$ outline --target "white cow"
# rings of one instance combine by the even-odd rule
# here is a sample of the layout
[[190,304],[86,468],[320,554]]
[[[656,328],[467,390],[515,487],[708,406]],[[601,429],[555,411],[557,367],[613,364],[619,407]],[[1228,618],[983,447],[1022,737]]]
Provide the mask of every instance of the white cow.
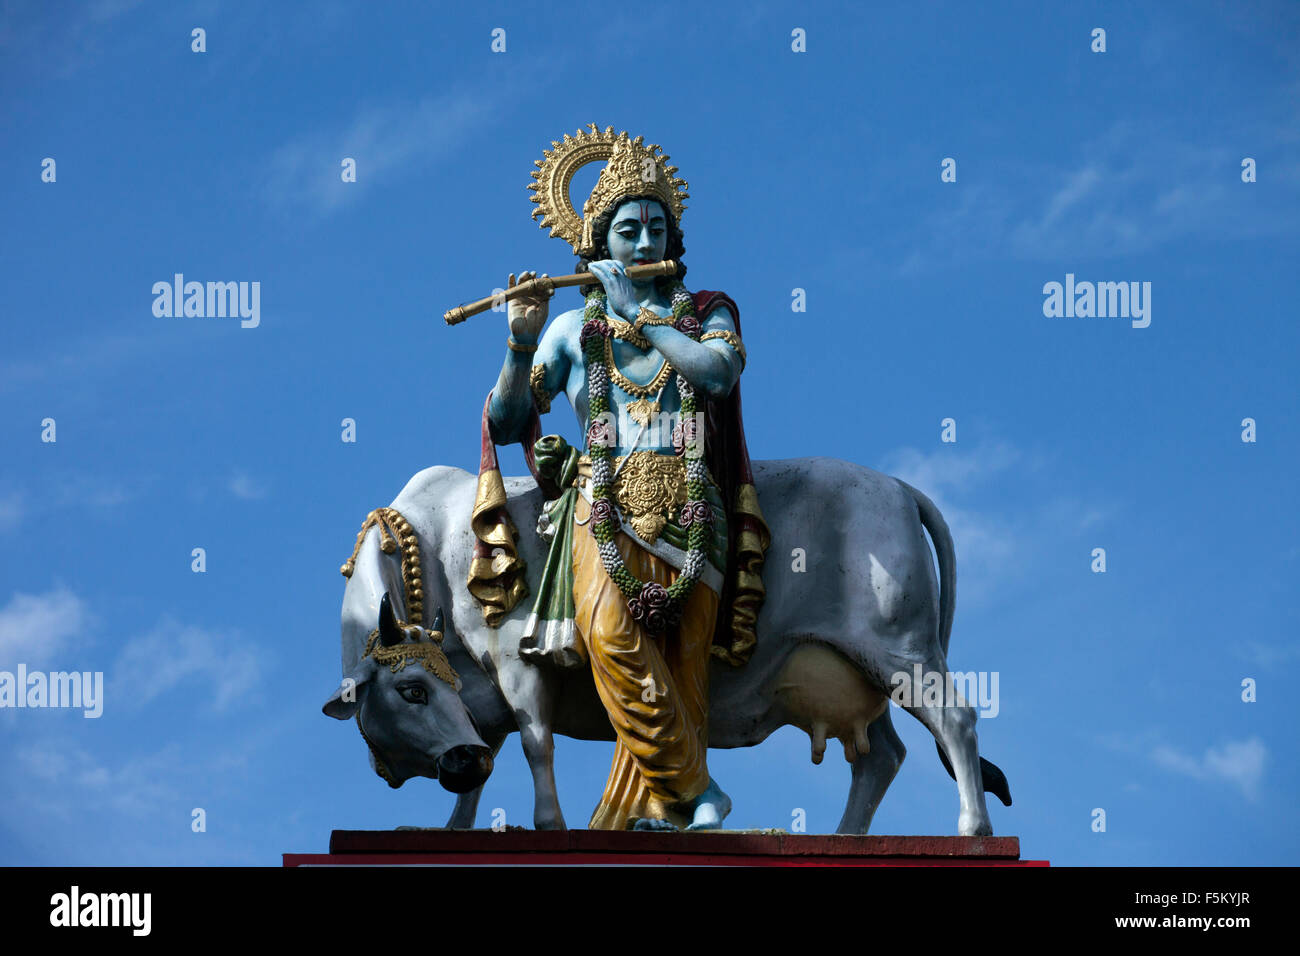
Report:
[[[896,673],[944,674],[955,596],[954,551],[945,521],[928,497],[898,479],[834,458],[754,461],[753,476],[772,535],[763,577],[767,595],[757,622],[758,642],[750,661],[738,668],[714,659],[710,676],[709,746],[722,749],[757,745],[781,725],[794,724],[811,735],[813,762],[820,762],[827,737],[839,738],[852,765],[852,783],[838,833],[864,833],[906,753],[892,725],[888,700]],[[394,787],[413,775],[436,777],[459,797],[447,826],[472,829],[482,785],[492,770],[492,759],[510,732],[519,732],[535,786],[535,827],[564,828],[553,772],[553,734],[588,740],[615,739],[587,668],[560,668],[520,654],[520,639],[532,600],[525,599],[492,629],[466,586],[474,538],[469,525],[477,477],[460,469],[438,465],[415,474],[392,504],[417,534],[424,573],[424,605],[445,615],[443,649],[459,677],[459,688],[415,665],[395,671],[363,653],[388,595],[400,620],[410,620],[404,607],[401,553],[384,554],[377,527],[365,534],[344,596],[342,627],[344,683],[323,709],[338,719],[357,717],[378,769]],[[991,835],[985,790],[1011,805],[1004,775],[978,754],[974,709],[966,703],[924,702],[919,691],[904,706],[934,734],[941,758],[959,786],[961,835]],[[544,497],[532,478],[505,478],[508,512],[520,531],[519,553],[534,575],[543,565],[547,543],[533,531]],[[420,645],[431,640],[423,627],[397,628],[384,608],[383,645]],[[788,558],[796,547],[805,551],[806,569],[794,571]],[[937,578],[923,527],[933,539],[939,570]]]

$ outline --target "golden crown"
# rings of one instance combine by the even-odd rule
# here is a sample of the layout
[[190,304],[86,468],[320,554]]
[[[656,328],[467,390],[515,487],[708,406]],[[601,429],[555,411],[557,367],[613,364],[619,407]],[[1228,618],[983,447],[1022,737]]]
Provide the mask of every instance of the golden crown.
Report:
[[[592,234],[593,221],[615,201],[625,196],[652,196],[659,200],[679,224],[685,205],[687,183],[673,175],[678,169],[668,164],[668,157],[657,144],[644,145],[641,135],[631,140],[626,131],[615,134],[612,125],[599,132],[595,124],[588,124],[589,133],[580,130],[573,136],[565,134],[562,142],[551,141],[553,149],[544,151],[544,158],[534,162],[538,169],[530,174],[535,181],[527,187],[536,193],[529,199],[540,206],[531,214],[534,219],[541,217],[539,228],[550,228],[550,235],[566,239],[578,255],[590,258],[595,252],[595,240]],[[607,161],[580,215],[569,201],[569,187],[575,172],[590,162]]]

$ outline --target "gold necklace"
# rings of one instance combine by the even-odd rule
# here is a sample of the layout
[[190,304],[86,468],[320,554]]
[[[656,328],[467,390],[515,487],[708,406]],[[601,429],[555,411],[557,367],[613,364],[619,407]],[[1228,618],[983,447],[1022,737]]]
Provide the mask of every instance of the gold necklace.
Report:
[[628,394],[644,399],[659,392],[667,382],[674,370],[666,358],[660,369],[648,384],[640,385],[629,380],[619,371],[615,363],[612,341],[612,337],[606,337],[604,345],[606,362],[609,372],[611,381]]

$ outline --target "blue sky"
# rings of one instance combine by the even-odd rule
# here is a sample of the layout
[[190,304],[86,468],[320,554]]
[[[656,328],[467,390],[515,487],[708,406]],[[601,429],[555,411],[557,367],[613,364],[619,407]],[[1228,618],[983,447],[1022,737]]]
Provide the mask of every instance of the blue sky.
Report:
[[[105,714],[0,709],[0,864],[278,864],[280,852],[324,851],[330,829],[444,824],[454,799],[431,780],[392,791],[369,770],[359,734],[319,713],[339,678],[340,567],[365,516],[429,464],[477,468],[478,416],[504,356],[504,318],[490,313],[449,329],[441,312],[501,285],[510,270],[571,271],[571,251],[529,219],[528,174],[548,143],[593,121],[663,144],[691,188],[684,226],[691,288],[725,289],[739,304],[749,359],[742,383],[752,457],[836,456],[903,477],[938,501],[956,537],[959,588],[950,666],[1000,673],[1000,714],[978,724],[982,752],[1009,775],[1015,806],[990,805],[995,833],[1020,835],[1024,856],[1072,865],[1298,863],[1294,686],[1297,667],[1297,303],[1300,228],[1300,13],[1293,4],[667,4],[658,15],[576,3],[542,14],[522,4],[101,3],[8,3],[0,15],[0,570],[0,667],[105,672]],[[786,827],[802,807],[811,832],[834,831],[850,779],[836,748],[815,768],[804,734],[787,727],[756,749],[710,752],[711,771],[736,801],[730,825]],[[894,713],[910,754],[875,819],[875,833],[955,833],[958,798],[921,726]],[[260,282],[261,321],[154,317],[152,284],[180,272],[193,279]],[[1151,282],[1151,322],[1043,316],[1043,285],[1080,280]],[[613,745],[558,741],[560,795],[570,826],[584,825],[603,788]],[[531,783],[516,736],[505,745],[479,811],[531,826]],[[563,400],[544,426],[578,437]],[[525,471],[517,446],[501,456],[508,474]],[[357,159],[358,182],[339,181],[344,156]],[[357,443],[340,442],[342,418],[357,420]],[[207,53],[190,52],[192,28],[206,29]],[[957,182],[939,181],[944,157],[957,160]],[[207,573],[191,572],[192,548],[206,549]],[[1242,158],[1257,161],[1257,183],[1242,183]],[[940,441],[942,419],[957,421],[957,442]],[[1106,29],[1106,53],[1091,52],[1093,28]],[[790,311],[794,288],[806,289],[807,312]],[[207,832],[191,832],[193,808],[206,810]],[[43,419],[56,420],[57,442],[41,442]],[[1257,681],[1257,702],[1241,701],[1243,679]],[[43,158],[56,160],[56,182],[41,182]],[[807,52],[791,51],[793,29],[806,30]],[[506,52],[490,50],[495,27],[506,29]]]

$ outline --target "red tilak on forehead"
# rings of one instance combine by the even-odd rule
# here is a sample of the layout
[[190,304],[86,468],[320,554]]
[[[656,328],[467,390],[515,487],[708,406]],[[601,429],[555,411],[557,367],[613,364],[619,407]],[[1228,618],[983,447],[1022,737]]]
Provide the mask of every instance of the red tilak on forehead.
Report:
[[648,201],[640,201],[640,221],[643,223],[647,223],[649,218],[648,213]]

